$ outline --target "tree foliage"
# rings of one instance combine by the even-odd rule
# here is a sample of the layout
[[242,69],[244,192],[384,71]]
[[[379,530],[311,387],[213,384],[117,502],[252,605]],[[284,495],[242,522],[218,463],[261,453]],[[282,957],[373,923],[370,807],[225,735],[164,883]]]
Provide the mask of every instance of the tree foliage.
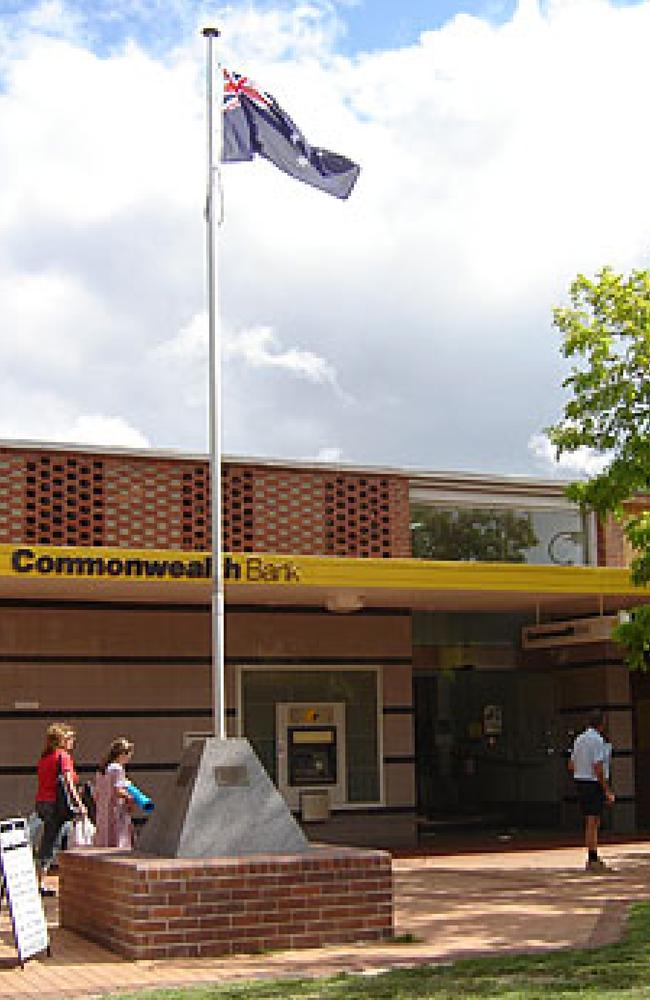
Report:
[[[650,271],[634,270],[626,277],[605,266],[592,280],[579,274],[570,287],[570,306],[554,309],[554,323],[563,336],[562,353],[571,363],[571,370],[562,385],[570,394],[562,419],[547,431],[558,455],[584,448],[592,449],[607,458],[605,468],[587,481],[572,483],[566,492],[585,509],[595,510],[601,517],[612,515],[622,523],[625,535],[636,553],[631,565],[632,578],[637,585],[650,583]],[[644,654],[650,649],[650,613],[643,608],[632,612],[630,622],[620,627],[616,636],[629,650],[631,667],[645,664]]]
[[627,665],[632,669],[647,671],[649,666],[650,650],[650,603],[633,608],[629,613],[629,619],[618,624],[612,632],[613,638],[625,648]]

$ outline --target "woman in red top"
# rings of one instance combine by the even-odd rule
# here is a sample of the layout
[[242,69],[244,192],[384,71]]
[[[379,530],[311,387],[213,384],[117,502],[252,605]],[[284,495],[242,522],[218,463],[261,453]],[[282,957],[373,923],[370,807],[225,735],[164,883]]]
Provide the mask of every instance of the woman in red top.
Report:
[[[53,859],[53,848],[60,830],[65,821],[57,811],[56,803],[57,777],[60,769],[70,793],[71,799],[82,816],[87,813],[76,788],[77,778],[71,753],[75,739],[75,734],[71,727],[58,723],[49,726],[46,732],[45,745],[38,763],[38,786],[36,798],[36,812],[43,822],[44,826],[39,853],[39,880],[48,871]],[[41,893],[45,895],[55,894],[53,890],[41,886]]]

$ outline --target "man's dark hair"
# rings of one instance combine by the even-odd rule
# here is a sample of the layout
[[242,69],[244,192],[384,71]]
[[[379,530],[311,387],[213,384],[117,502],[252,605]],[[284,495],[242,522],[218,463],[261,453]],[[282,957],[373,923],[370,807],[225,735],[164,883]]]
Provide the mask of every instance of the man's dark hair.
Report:
[[604,724],[604,712],[600,709],[594,709],[590,711],[588,718],[588,725],[596,729],[600,727]]

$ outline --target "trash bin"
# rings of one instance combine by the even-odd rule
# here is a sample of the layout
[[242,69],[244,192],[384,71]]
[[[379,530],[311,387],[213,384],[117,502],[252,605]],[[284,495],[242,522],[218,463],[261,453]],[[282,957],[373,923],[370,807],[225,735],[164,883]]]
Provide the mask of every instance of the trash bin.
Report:
[[330,816],[330,811],[329,794],[328,790],[310,790],[301,792],[300,802],[302,822],[315,822],[328,820]]

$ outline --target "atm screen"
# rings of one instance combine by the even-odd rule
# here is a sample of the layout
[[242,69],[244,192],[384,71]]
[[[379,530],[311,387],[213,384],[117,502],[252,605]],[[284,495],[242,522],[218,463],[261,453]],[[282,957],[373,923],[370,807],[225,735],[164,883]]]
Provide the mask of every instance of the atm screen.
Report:
[[335,732],[331,730],[304,729],[306,730],[292,730],[292,742],[294,745],[303,744],[328,744],[335,743]]
[[288,769],[289,785],[295,787],[319,785],[335,785],[337,781],[337,760],[336,727],[332,726],[312,727],[288,727]]

